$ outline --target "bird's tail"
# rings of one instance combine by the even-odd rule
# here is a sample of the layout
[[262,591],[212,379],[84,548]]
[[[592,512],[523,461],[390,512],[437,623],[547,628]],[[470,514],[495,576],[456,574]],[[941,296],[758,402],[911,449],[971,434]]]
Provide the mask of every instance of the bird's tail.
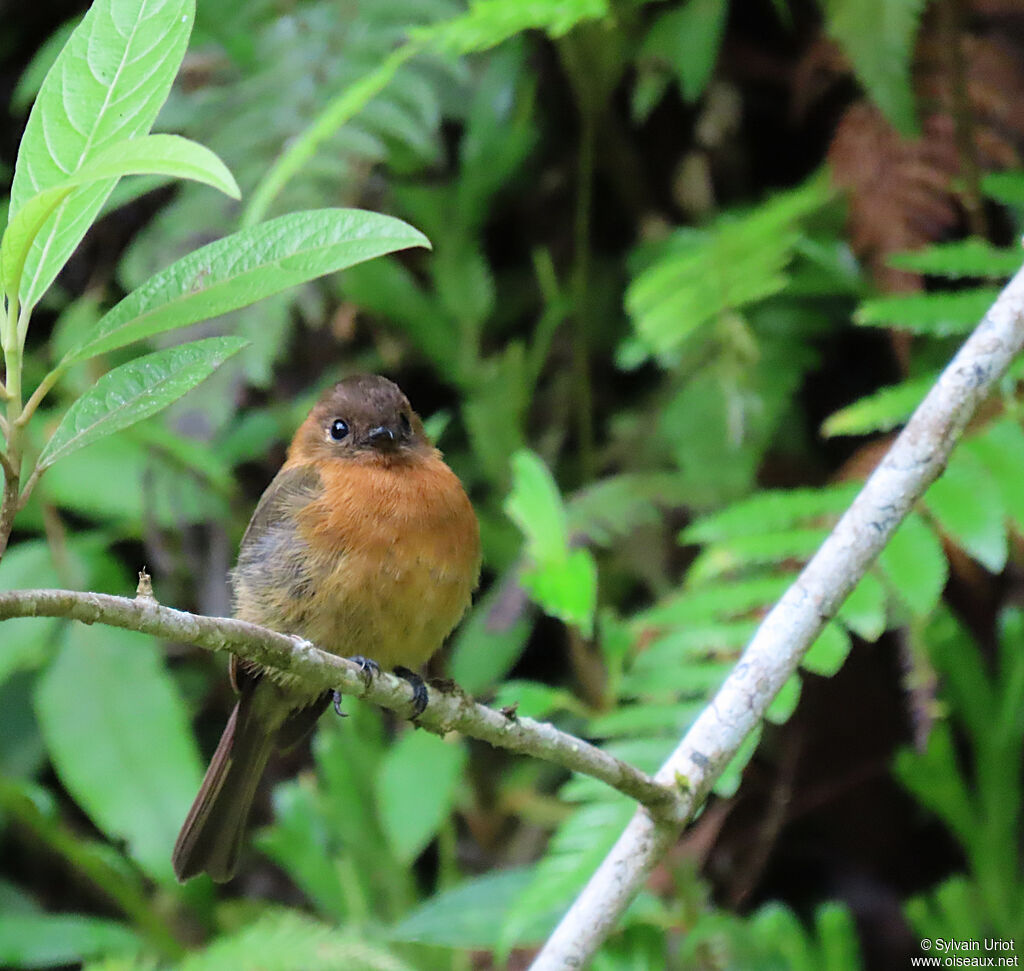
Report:
[[172,862],[177,879],[183,882],[204,871],[216,882],[226,882],[234,875],[256,789],[275,744],[280,719],[267,717],[257,684],[254,690],[244,690],[228,721],[195,800],[183,825],[173,851]]

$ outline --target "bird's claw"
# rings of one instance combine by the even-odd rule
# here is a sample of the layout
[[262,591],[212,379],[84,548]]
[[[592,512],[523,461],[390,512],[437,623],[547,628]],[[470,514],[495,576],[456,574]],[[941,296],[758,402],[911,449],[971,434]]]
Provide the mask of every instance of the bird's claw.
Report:
[[373,677],[379,674],[381,669],[378,663],[370,658],[360,655],[356,655],[347,659],[356,664],[359,668],[364,683],[367,687],[371,684]]
[[333,705],[334,710],[339,717],[348,717],[348,714],[341,709],[342,693],[337,690],[332,690],[330,693],[332,697]]
[[393,669],[394,674],[406,681],[410,684],[413,694],[411,720],[415,720],[426,708],[429,698],[427,687],[423,680],[419,675],[407,668],[399,666]]

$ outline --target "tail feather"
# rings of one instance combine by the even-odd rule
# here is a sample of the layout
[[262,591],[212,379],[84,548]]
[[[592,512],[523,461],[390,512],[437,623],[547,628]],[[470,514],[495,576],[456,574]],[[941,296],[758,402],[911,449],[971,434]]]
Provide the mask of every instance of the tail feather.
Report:
[[277,719],[268,719],[259,713],[261,707],[253,704],[257,691],[245,691],[231,714],[198,793],[179,835],[172,857],[175,874],[181,883],[205,870],[216,882],[226,882],[234,876],[251,808],[258,784],[274,746],[278,727]]

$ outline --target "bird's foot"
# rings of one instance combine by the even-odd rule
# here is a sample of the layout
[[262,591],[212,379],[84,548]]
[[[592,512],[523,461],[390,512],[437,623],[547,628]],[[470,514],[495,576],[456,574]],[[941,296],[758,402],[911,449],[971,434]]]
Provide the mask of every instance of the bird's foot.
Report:
[[409,683],[413,691],[411,720],[415,720],[423,711],[426,707],[428,702],[428,691],[426,685],[420,676],[408,668],[402,666],[398,666],[393,669],[393,673]]
[[368,687],[372,681],[373,677],[379,674],[381,669],[377,662],[367,657],[360,655],[355,655],[347,659],[358,666],[365,685]]

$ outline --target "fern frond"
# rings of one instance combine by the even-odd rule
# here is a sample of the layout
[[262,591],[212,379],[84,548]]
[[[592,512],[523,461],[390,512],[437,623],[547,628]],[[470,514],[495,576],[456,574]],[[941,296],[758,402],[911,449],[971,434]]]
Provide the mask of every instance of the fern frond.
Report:
[[917,378],[905,380],[899,384],[882,388],[835,412],[826,419],[821,428],[822,434],[827,437],[847,435],[864,435],[876,432],[887,432],[905,422],[920,403],[937,380],[940,372],[932,372]]
[[723,216],[708,230],[680,230],[656,248],[654,258],[635,277],[626,291],[626,307],[641,338],[657,354],[673,351],[704,324],[728,312],[735,311],[781,291],[788,281],[785,271],[801,235],[803,221],[827,202],[831,193],[822,180],[814,180],[800,188],[773,198],[747,214]]
[[864,326],[894,327],[915,334],[940,337],[968,333],[976,326],[999,295],[999,288],[983,287],[963,291],[910,294],[878,298],[864,302],[854,316],[855,323]]
[[1018,248],[997,247],[983,239],[970,238],[946,243],[937,243],[920,250],[894,254],[889,257],[888,264],[896,268],[951,279],[970,277],[996,279],[1006,277],[1016,272],[1024,261],[1024,253]]

